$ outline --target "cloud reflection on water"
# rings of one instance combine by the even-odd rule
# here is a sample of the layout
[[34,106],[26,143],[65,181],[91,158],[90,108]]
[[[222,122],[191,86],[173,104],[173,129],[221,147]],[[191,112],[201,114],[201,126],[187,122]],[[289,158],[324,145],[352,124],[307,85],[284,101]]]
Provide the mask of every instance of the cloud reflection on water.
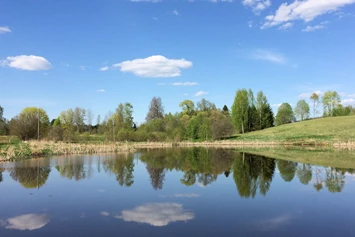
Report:
[[172,222],[193,220],[194,216],[194,213],[183,209],[183,205],[178,203],[150,203],[143,205],[139,206],[131,210],[123,210],[121,216],[114,216],[128,222],[146,223],[155,226],[160,227],[165,226]]
[[24,215],[16,216],[8,219],[2,223],[0,224],[7,229],[26,230],[34,230],[39,229],[47,225],[51,218],[49,215],[43,214],[26,214]]

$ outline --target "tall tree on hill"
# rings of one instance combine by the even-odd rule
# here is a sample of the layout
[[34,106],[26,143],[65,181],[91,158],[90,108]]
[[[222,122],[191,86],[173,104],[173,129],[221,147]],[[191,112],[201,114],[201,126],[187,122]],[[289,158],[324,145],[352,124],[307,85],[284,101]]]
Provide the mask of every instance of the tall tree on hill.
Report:
[[153,97],[150,103],[149,110],[146,117],[146,121],[148,122],[154,119],[163,118],[164,116],[164,109],[162,103],[162,101],[160,97]]
[[310,109],[308,103],[304,100],[303,99],[298,101],[294,111],[296,116],[300,117],[301,121],[302,121],[306,118],[308,117]]
[[181,107],[183,111],[183,114],[185,114],[189,116],[192,116],[194,114],[195,110],[194,102],[190,100],[186,100],[182,101],[179,105],[179,107]]
[[324,115],[327,116],[334,116],[334,114],[335,110],[340,103],[340,98],[339,94],[335,91],[329,91],[325,92],[322,98],[322,102],[324,106]]
[[197,102],[197,109],[200,111],[208,112],[209,111],[216,109],[216,108],[215,104],[203,98],[202,98],[200,102]]
[[278,109],[278,112],[276,116],[276,124],[279,125],[290,123],[293,121],[293,116],[294,116],[292,108],[289,103],[282,103]]
[[248,127],[248,131],[252,131],[256,129],[256,125],[258,121],[257,114],[257,110],[255,104],[255,98],[252,90],[250,88],[248,91]]
[[248,94],[247,89],[237,90],[233,105],[232,106],[232,120],[235,127],[237,129],[242,133],[246,132],[245,131],[248,127],[248,113],[249,107],[248,98]]
[[264,95],[262,91],[259,91],[257,95],[256,101],[255,105],[256,104],[257,115],[258,119],[257,128],[261,130],[267,128],[272,127],[274,123],[274,115],[270,105],[267,100],[266,96]]
[[317,110],[319,103],[319,96],[318,94],[314,92],[310,97],[310,98],[313,102],[313,117],[314,119],[318,111]]

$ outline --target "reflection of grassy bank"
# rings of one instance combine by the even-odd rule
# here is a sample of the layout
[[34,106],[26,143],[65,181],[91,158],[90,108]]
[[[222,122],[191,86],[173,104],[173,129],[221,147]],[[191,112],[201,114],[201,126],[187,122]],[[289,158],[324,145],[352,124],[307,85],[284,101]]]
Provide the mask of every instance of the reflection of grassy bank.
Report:
[[291,147],[287,148],[279,147],[275,147],[273,148],[260,148],[256,149],[252,148],[244,148],[243,151],[254,154],[284,160],[286,160],[309,164],[334,167],[339,168],[355,168],[355,152],[351,150],[344,150],[338,149],[336,150],[328,148],[309,148]]

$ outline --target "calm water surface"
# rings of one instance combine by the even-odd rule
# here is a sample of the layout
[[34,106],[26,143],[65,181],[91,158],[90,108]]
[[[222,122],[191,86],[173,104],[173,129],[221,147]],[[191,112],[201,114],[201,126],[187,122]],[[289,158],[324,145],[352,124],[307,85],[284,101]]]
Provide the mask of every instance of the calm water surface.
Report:
[[275,159],[228,150],[192,148],[186,149],[145,151],[133,154],[94,156],[77,156],[27,160],[22,162],[2,164],[0,168],[0,236],[172,236],[355,236],[355,170],[316,166]]

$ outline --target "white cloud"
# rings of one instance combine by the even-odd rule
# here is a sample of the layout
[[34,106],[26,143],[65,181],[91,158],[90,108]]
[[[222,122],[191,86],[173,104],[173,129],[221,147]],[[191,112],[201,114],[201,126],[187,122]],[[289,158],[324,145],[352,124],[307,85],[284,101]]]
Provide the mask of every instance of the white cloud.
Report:
[[48,60],[43,57],[32,55],[22,55],[18,56],[12,56],[8,57],[4,60],[0,61],[0,66],[6,66],[22,70],[36,71],[39,70],[48,70],[51,68],[51,64]]
[[301,31],[306,32],[311,32],[321,29],[326,28],[326,26],[325,25],[329,22],[323,22],[319,24],[314,26],[308,26],[304,29]]
[[198,91],[194,96],[196,97],[206,95],[210,93],[208,92],[202,91]]
[[106,91],[104,89],[100,89],[96,91],[99,93],[104,93]]
[[311,92],[301,93],[299,96],[299,98],[304,99],[309,99],[313,93],[315,93],[319,96],[321,96],[325,93],[319,90],[317,91]]
[[188,93],[184,93],[184,96],[188,96]]
[[350,98],[355,98],[355,94],[348,94],[347,96]]
[[271,218],[258,221],[257,222],[258,226],[264,231],[268,231],[277,229],[281,227],[289,224],[295,217],[295,215],[287,214],[282,214],[282,215]]
[[242,4],[245,6],[250,7],[255,14],[259,15],[261,11],[262,11],[267,8],[271,6],[271,1],[269,0],[242,0]]
[[341,101],[341,103],[343,106],[354,105],[355,105],[355,99],[351,98],[347,98],[349,99],[345,99]]
[[103,71],[108,71],[109,69],[109,67],[107,66],[103,66],[105,67],[102,67],[98,70]]
[[196,82],[175,82],[171,84],[174,86],[194,86],[199,84]]
[[248,27],[251,28],[253,27],[253,21],[249,21],[248,23]]
[[186,69],[192,67],[192,62],[182,59],[177,60],[175,59],[169,59],[163,56],[159,55],[155,55],[147,58],[141,59],[135,59],[131,61],[126,61],[119,63],[113,65],[114,68],[119,68],[123,72],[130,72],[138,76],[143,77],[176,77],[181,75],[181,69]]
[[79,66],[79,69],[83,71],[86,70],[86,66]]
[[286,58],[280,54],[273,52],[269,50],[259,49],[257,49],[252,52],[250,56],[252,59],[259,60],[267,61],[275,63],[282,64],[286,63]]
[[51,218],[49,215],[41,214],[28,214],[19,216],[7,219],[3,224],[6,229],[27,230],[34,230],[39,229],[43,227],[49,222]]
[[172,10],[174,11],[172,13],[177,16],[181,14],[176,10]]
[[164,86],[168,84],[165,83],[157,83],[158,86]]
[[128,222],[146,223],[155,226],[160,227],[165,226],[172,222],[193,220],[194,216],[194,213],[184,210],[182,204],[174,203],[150,203],[143,205],[139,206],[131,210],[123,210],[121,216],[116,216],[116,218],[120,218]]
[[0,34],[13,32],[8,28],[10,27],[7,26],[4,26],[0,27]]
[[273,104],[272,106],[277,108],[281,106],[283,104],[281,103],[277,104]]
[[277,29],[281,30],[285,30],[293,27],[294,23],[288,22],[282,25]]
[[345,6],[351,4],[355,3],[355,0],[306,0],[302,1],[296,0],[290,4],[286,3],[282,3],[276,11],[274,15],[268,15],[265,19],[265,21],[261,28],[262,29],[282,24],[288,22],[298,20],[302,20],[306,22],[309,22],[313,20],[317,17],[327,13],[336,11]]

